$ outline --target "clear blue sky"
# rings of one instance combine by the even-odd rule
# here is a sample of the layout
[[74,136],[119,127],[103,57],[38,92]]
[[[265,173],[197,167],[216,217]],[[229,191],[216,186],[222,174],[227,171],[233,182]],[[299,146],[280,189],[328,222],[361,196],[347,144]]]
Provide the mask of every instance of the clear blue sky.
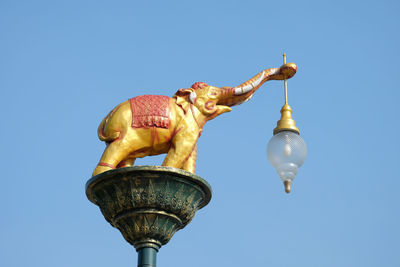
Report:
[[[400,60],[400,5],[397,1],[90,1],[0,1],[0,98],[1,126],[0,267],[136,266],[136,252],[103,218],[98,208],[86,199],[84,187],[105,146],[97,138],[96,129],[101,120],[117,104],[141,93],[171,95],[178,89],[200,80],[216,86],[235,86],[248,79],[263,69],[282,65],[282,52],[298,65],[298,74],[288,82],[289,102],[294,110],[294,117],[308,146],[308,158],[295,180],[292,194],[285,194],[279,177],[267,160],[265,151],[283,104],[283,82],[273,81],[265,84],[250,101],[208,123],[199,141],[197,173],[208,181],[213,189],[213,198],[209,205],[197,213],[190,225],[175,234],[171,242],[161,249],[158,256],[158,267],[247,266],[336,266],[386,266],[400,266],[399,169],[399,107],[398,64]],[[138,165],[162,163],[162,156],[137,161]]]

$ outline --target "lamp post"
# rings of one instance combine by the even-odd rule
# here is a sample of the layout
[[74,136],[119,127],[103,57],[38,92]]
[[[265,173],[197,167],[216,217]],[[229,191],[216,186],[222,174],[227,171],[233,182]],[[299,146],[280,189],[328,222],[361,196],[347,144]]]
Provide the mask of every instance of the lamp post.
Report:
[[[168,243],[176,231],[184,228],[193,218],[197,211],[209,203],[212,193],[210,185],[203,179],[194,173],[197,154],[197,140],[201,133],[205,123],[219,115],[231,111],[231,107],[248,101],[262,84],[270,80],[285,80],[285,103],[281,111],[282,116],[274,130],[274,135],[268,145],[268,158],[276,168],[285,185],[286,192],[290,192],[290,187],[298,168],[304,161],[306,153],[305,143],[299,136],[299,131],[291,117],[292,111],[287,102],[287,84],[286,80],[294,76],[297,70],[296,63],[286,63],[286,57],[284,53],[284,64],[279,68],[272,68],[264,70],[249,80],[235,87],[215,87],[199,81],[190,88],[179,89],[173,97],[149,95],[135,97],[116,106],[103,120],[98,129],[98,137],[107,144],[99,163],[93,172],[93,176],[86,184],[86,194],[89,200],[99,207],[106,221],[119,230],[127,242],[134,246],[138,254],[138,267],[155,267],[157,251],[164,245]],[[167,153],[162,166],[132,166],[136,158]]]

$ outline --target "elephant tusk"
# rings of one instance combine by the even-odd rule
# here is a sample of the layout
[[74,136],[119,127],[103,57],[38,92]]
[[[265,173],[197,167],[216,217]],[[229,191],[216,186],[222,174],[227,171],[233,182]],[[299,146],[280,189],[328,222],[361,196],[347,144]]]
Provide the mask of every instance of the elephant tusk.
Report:
[[263,71],[260,76],[256,81],[252,82],[249,84],[245,86],[241,87],[236,87],[234,93],[236,95],[241,95],[246,93],[256,88],[261,82],[264,79],[265,75],[265,71]]
[[192,104],[195,104],[196,98],[197,98],[197,94],[195,92],[191,92],[189,96],[189,99]]
[[234,104],[232,106],[240,105],[241,104],[249,101],[253,96],[253,94],[252,94],[244,100]]

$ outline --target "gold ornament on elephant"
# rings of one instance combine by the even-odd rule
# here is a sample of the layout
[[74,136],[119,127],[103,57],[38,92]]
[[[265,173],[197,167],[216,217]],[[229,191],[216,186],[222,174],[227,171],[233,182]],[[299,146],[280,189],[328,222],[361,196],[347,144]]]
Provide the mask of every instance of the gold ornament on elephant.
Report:
[[166,96],[152,95],[146,95],[135,97],[116,106],[103,120],[98,129],[98,137],[107,144],[99,163],[93,172],[93,176],[112,169],[132,166],[137,158],[167,153],[162,165],[182,169],[194,173],[197,153],[196,144],[206,122],[226,112],[231,111],[231,106],[238,105],[249,100],[260,86],[268,80],[285,80],[290,78],[298,71],[295,63],[287,63],[278,68],[270,68],[259,73],[249,80],[235,87],[214,87],[202,82],[194,83],[191,88],[179,89],[171,98]]

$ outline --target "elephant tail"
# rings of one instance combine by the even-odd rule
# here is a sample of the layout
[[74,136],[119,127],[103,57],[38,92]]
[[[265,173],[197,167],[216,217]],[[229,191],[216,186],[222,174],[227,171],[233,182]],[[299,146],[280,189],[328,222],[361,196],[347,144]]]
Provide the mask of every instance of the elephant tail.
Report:
[[106,131],[107,122],[111,119],[113,115],[118,109],[121,105],[122,103],[116,107],[103,119],[98,128],[98,136],[100,140],[108,143],[112,142],[120,136],[120,132],[119,131],[115,131],[110,134],[106,134],[105,129]]

